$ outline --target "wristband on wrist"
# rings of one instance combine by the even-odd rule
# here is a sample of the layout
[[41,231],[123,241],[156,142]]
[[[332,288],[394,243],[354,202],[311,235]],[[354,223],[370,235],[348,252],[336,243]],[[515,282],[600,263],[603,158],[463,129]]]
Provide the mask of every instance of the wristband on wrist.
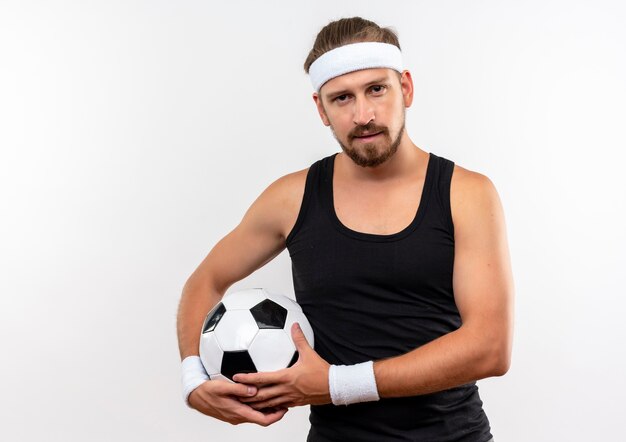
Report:
[[193,390],[206,381],[210,379],[204,368],[199,356],[188,356],[181,362],[182,373],[181,380],[182,382],[183,398],[187,406],[191,407],[188,401],[189,396]]
[[380,399],[377,388],[373,367],[373,360],[353,365],[331,365],[329,372],[329,387],[332,403],[335,405],[347,405],[360,402],[376,401]]

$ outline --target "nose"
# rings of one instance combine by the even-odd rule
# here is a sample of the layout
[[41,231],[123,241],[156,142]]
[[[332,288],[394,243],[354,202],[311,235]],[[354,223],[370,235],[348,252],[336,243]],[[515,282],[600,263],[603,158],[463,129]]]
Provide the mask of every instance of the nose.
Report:
[[372,104],[368,100],[364,98],[359,99],[355,98],[354,114],[353,119],[354,124],[362,126],[366,126],[369,122],[374,120],[374,113]]

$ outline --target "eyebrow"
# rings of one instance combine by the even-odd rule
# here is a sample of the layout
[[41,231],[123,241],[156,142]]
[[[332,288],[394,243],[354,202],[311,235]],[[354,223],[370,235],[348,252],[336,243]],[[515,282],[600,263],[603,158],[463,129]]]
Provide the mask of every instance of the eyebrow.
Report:
[[[333,97],[343,95],[350,92],[347,88],[342,90],[326,93],[325,96],[327,100],[331,100]],[[366,87],[373,85],[371,84],[379,83],[383,83],[387,82],[387,77],[382,77],[377,79],[376,79],[369,82],[364,85]]]

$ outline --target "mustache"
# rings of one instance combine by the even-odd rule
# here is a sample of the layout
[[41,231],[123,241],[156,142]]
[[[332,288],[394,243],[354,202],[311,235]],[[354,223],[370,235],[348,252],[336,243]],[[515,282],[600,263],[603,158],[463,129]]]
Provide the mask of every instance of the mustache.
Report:
[[386,132],[386,128],[377,126],[372,124],[368,124],[368,125],[356,127],[350,134],[351,138],[363,136],[367,134],[373,134],[381,132]]

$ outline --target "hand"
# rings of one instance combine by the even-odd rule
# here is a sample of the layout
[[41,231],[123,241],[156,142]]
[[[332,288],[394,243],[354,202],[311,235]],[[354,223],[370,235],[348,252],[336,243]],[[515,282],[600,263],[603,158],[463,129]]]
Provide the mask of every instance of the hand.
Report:
[[213,380],[205,382],[192,391],[188,399],[191,406],[198,411],[204,414],[235,425],[248,422],[263,426],[267,426],[280,420],[288,410],[284,407],[260,411],[240,402],[240,398],[253,396],[257,391],[256,386],[232,383],[222,380]]
[[266,372],[243,374],[236,374],[232,379],[236,381],[257,386],[258,390],[256,394],[241,399],[241,402],[247,403],[257,411],[269,407],[289,407],[312,404],[317,405],[331,403],[328,380],[330,365],[311,348],[298,324],[294,323],[291,330],[293,340],[299,355],[298,360],[292,367],[272,372]]

